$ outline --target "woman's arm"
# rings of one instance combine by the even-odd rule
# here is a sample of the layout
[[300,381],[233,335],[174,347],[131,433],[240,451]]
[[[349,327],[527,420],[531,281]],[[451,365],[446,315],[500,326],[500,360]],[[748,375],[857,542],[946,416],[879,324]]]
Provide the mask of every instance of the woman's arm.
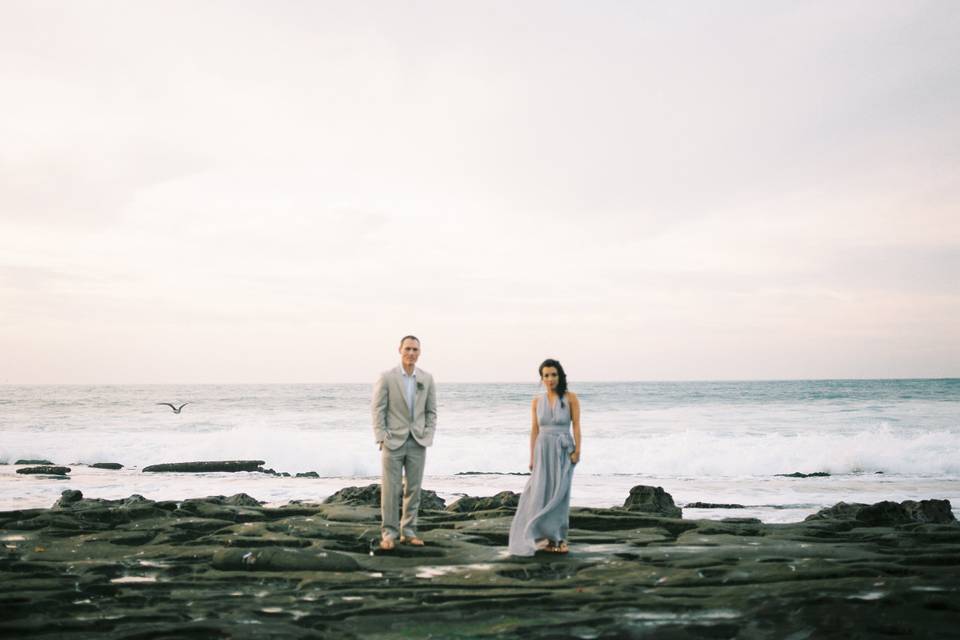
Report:
[[574,464],[579,463],[581,448],[580,407],[578,398],[573,392],[567,392],[570,404],[571,415],[575,448],[569,457]]
[[534,396],[532,403],[532,421],[530,441],[530,455],[529,470],[533,471],[534,451],[539,429],[537,413],[537,408],[538,398]]

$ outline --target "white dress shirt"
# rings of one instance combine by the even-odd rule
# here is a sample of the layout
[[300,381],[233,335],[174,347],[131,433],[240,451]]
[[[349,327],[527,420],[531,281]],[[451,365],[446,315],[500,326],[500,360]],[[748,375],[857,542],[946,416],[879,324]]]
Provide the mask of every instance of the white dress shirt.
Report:
[[411,420],[414,416],[415,389],[416,387],[416,367],[412,374],[407,374],[401,363],[401,371],[406,400],[410,413]]

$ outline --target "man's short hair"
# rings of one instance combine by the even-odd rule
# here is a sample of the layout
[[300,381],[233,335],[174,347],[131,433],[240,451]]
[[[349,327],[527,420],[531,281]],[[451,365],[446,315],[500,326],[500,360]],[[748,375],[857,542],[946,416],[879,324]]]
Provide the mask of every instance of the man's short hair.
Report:
[[400,344],[401,348],[405,340],[410,339],[417,341],[418,345],[420,344],[420,341],[416,336],[412,335],[407,335],[402,338]]

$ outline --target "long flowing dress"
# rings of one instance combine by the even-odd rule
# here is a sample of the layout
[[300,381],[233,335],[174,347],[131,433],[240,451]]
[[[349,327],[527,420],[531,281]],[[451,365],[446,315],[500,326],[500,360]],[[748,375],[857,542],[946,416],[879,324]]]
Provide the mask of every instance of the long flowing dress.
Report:
[[565,540],[569,527],[569,515],[570,493],[574,465],[569,458],[575,447],[571,431],[571,416],[568,399],[551,405],[545,392],[537,402],[538,435],[534,447],[533,469],[521,496],[510,530],[508,548],[510,554],[518,556],[533,556],[537,549],[536,542],[545,538],[554,541]]

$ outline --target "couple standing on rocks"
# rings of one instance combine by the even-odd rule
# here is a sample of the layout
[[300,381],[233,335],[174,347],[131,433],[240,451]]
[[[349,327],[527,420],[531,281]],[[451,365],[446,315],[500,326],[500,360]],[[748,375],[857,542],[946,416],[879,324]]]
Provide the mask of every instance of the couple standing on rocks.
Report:
[[[416,366],[421,352],[419,339],[412,335],[402,337],[399,349],[402,364],[381,374],[374,388],[372,403],[373,434],[381,452],[382,472],[381,507],[382,522],[380,548],[386,551],[393,550],[398,543],[423,547],[424,541],[417,535],[416,528],[427,447],[432,444],[437,423],[437,407],[435,386],[432,376]],[[538,368],[544,392],[533,398],[531,407],[530,464],[531,475],[523,491],[510,529],[509,550],[512,555],[531,556],[539,549],[559,553],[567,553],[566,537],[569,526],[570,490],[574,466],[579,462],[581,441],[579,400],[573,392],[567,391],[566,375],[560,362],[548,358]],[[402,514],[399,506],[402,492]]]

